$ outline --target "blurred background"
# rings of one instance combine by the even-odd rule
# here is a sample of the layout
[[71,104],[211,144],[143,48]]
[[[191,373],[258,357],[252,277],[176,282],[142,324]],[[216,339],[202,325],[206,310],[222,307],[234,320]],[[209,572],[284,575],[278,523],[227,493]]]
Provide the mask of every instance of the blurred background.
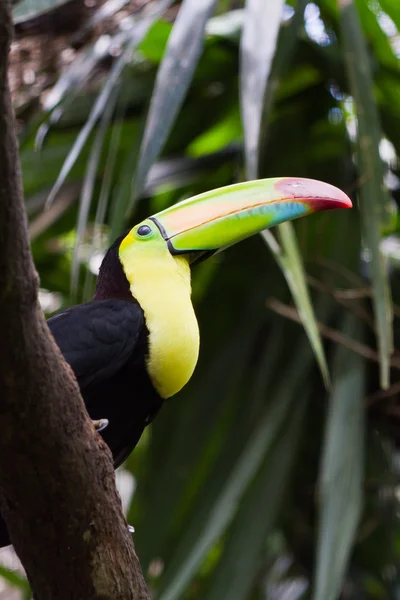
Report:
[[[134,541],[154,600],[327,600],[400,599],[400,527],[399,518],[400,358],[398,347],[400,304],[399,172],[400,132],[400,3],[396,0],[246,0],[19,0],[13,6],[16,33],[11,55],[10,80],[18,125],[25,196],[33,254],[41,280],[41,303],[46,315],[91,298],[98,268],[109,242],[142,218],[187,197],[224,185],[258,177],[297,176],[317,178],[342,188],[353,200],[354,210],[315,215],[250,239],[193,269],[193,298],[201,329],[201,356],[193,379],[181,393],[169,400],[116,477],[129,522],[135,527]],[[11,548],[0,550],[0,599],[31,598],[25,576]]]

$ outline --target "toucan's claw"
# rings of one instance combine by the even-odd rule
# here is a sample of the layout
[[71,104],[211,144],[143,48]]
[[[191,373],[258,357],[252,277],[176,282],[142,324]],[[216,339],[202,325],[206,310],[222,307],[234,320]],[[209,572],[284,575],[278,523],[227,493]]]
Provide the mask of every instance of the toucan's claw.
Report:
[[133,534],[135,532],[135,528],[132,526],[128,524],[128,529],[129,533]]
[[109,423],[108,419],[107,419],[103,418],[105,419],[94,420],[92,421],[96,431],[99,433],[105,429],[109,424]]

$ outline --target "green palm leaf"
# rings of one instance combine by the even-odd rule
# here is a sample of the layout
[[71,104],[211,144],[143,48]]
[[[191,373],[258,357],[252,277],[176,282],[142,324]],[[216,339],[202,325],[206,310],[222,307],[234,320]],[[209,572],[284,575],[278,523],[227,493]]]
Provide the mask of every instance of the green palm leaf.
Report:
[[[336,352],[333,380],[333,388],[330,404],[320,476],[319,492],[320,516],[317,551],[316,577],[315,581],[314,600],[335,600],[339,598],[360,519],[362,507],[362,487],[364,467],[364,440],[365,434],[364,411],[365,366],[362,357],[343,347],[339,347]],[[354,316],[346,316],[341,329],[353,339],[360,339],[360,326]]]
[[133,200],[140,194],[144,186],[148,172],[160,153],[173,125],[192,79],[196,67],[202,51],[204,32],[207,21],[215,6],[217,0],[204,0],[200,3],[196,0],[183,0],[176,20],[168,41],[164,56],[157,74],[154,92],[152,96],[137,167],[133,185]]
[[351,92],[354,98],[358,126],[356,145],[360,182],[360,206],[366,250],[370,255],[371,274],[373,286],[373,296],[377,325],[378,345],[381,363],[381,385],[386,389],[389,385],[389,369],[390,357],[393,351],[392,326],[392,307],[387,270],[381,252],[381,230],[383,223],[388,217],[384,215],[388,208],[389,200],[383,181],[384,170],[379,151],[379,145],[382,135],[379,116],[374,97],[373,84],[366,44],[360,25],[356,9],[352,1],[340,2],[340,20],[344,49],[344,55],[349,77]]

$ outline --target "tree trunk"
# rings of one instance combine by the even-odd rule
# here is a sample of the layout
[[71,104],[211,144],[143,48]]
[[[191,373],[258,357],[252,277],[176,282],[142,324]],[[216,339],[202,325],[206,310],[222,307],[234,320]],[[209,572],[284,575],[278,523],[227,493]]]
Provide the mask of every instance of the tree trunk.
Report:
[[23,564],[37,600],[148,599],[148,594],[116,490],[111,455],[107,447],[95,432],[86,412],[76,381],[50,334],[38,303],[38,279],[30,253],[23,199],[14,120],[7,80],[8,53],[12,32],[10,0],[0,0],[0,505],[15,549]]

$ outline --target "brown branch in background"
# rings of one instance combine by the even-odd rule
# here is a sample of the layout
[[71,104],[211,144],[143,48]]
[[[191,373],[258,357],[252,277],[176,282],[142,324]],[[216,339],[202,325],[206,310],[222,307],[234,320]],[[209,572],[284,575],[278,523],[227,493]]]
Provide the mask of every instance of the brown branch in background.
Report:
[[400,382],[396,382],[387,389],[385,390],[378,390],[369,396],[368,396],[366,401],[368,406],[372,406],[374,404],[378,402],[392,397],[400,393]]
[[345,300],[356,300],[363,299],[371,297],[372,293],[371,288],[359,288],[353,289],[350,288],[346,289],[339,289],[335,290],[335,297]]
[[[318,321],[317,322],[318,330],[322,336],[345,347],[369,360],[379,363],[379,356],[375,351],[367,346],[348,337],[340,332],[329,327]],[[266,301],[267,307],[282,316],[300,324],[302,323],[301,317],[296,309],[285,304],[276,299],[273,298]],[[400,369],[400,358],[396,357],[392,357],[390,363],[393,368]]]
[[344,307],[366,323],[370,327],[375,331],[374,321],[371,317],[370,313],[358,304],[354,303],[354,301],[369,295],[369,291],[365,289],[354,289],[350,290],[344,289],[336,289],[329,285],[318,280],[318,279],[307,274],[307,281],[310,286],[311,287],[322,293],[328,294],[339,304]]
[[16,551],[22,561],[37,600],[117,600],[148,599],[148,594],[116,490],[111,454],[94,430],[85,410],[75,378],[63,359],[50,334],[38,304],[38,281],[29,248],[26,216],[24,210],[15,126],[7,80],[7,60],[12,32],[10,0],[0,0],[0,341],[0,507]]
[[[325,258],[318,258],[313,262],[333,272],[347,280],[350,283],[355,286],[355,289],[347,290],[336,290],[335,294],[337,298],[349,299],[366,298],[372,298],[372,288],[368,287],[365,287],[363,279],[358,275],[345,267]],[[395,317],[400,318],[400,306],[393,303],[393,313]]]
[[352,285],[357,288],[363,289],[365,285],[365,282],[360,275],[359,275],[343,265],[331,260],[324,257],[318,257],[314,259],[314,263],[332,272],[341,277],[347,281]]

